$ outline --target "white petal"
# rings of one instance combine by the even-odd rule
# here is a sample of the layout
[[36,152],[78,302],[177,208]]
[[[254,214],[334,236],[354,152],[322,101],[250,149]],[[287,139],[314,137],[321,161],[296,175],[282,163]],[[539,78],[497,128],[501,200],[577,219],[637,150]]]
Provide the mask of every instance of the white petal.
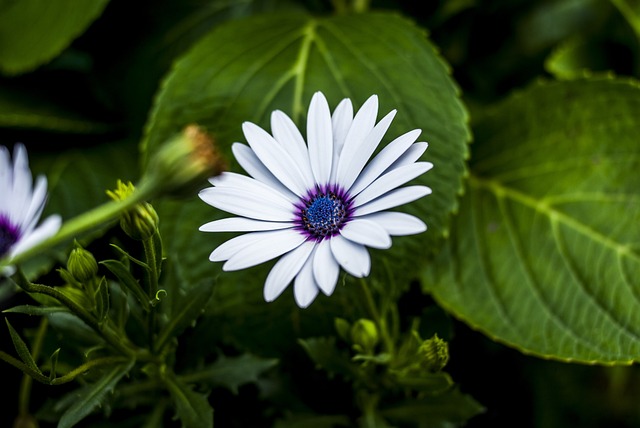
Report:
[[22,224],[30,202],[32,193],[32,183],[33,179],[28,164],[28,159],[25,146],[21,144],[16,144],[14,148],[13,165],[13,173],[11,191],[11,202],[9,210],[9,217],[13,224]]
[[421,233],[427,230],[426,224],[418,218],[412,215],[400,212],[383,211],[356,218],[374,221],[384,228],[390,235],[395,236],[409,235]]
[[250,122],[244,122],[242,128],[245,136],[250,146],[258,158],[279,181],[296,194],[300,196],[306,195],[308,189],[304,184],[304,176],[293,159],[287,152],[273,137],[260,127]]
[[293,227],[294,223],[282,222],[270,222],[246,218],[240,217],[231,217],[212,221],[200,226],[199,231],[208,232],[241,232],[260,231],[275,230]]
[[56,234],[60,228],[62,223],[62,218],[58,215],[51,215],[44,220],[41,224],[30,233],[19,240],[10,251],[10,257],[14,257],[19,254],[22,253]]
[[293,121],[283,111],[277,110],[271,114],[271,127],[274,138],[279,142],[292,157],[294,161],[299,167],[305,178],[305,185],[308,189],[313,188],[315,183],[313,175],[311,171],[311,164],[309,158],[309,154],[303,137]]
[[314,255],[312,254],[307,260],[298,274],[295,279],[294,286],[294,297],[297,304],[300,308],[306,308],[311,304],[318,294],[319,289],[314,279],[313,272],[313,265]]
[[419,162],[413,164],[405,165],[399,168],[393,170],[381,176],[372,183],[358,195],[355,198],[353,202],[354,207],[360,206],[381,196],[430,170],[434,166],[429,162]]
[[354,276],[359,278],[367,276],[369,274],[371,266],[371,262],[368,251],[364,246],[351,241],[339,235],[331,238],[330,240],[330,244],[333,255],[336,260],[345,271]]
[[384,172],[387,172],[405,165],[411,164],[417,161],[422,155],[428,147],[428,143],[424,142],[419,142],[414,144],[396,161]]
[[216,262],[227,260],[243,248],[250,245],[259,240],[262,240],[265,233],[274,233],[272,232],[266,232],[262,231],[258,232],[249,233],[237,236],[221,244],[213,250],[209,257],[209,261]]
[[387,231],[379,224],[373,221],[362,219],[353,219],[346,224],[341,231],[340,234],[349,240],[359,244],[375,248],[386,249],[391,247],[392,241]]
[[339,272],[339,267],[338,263],[333,256],[330,246],[330,240],[325,239],[318,244],[315,253],[313,264],[313,272],[315,280],[319,288],[325,295],[330,296],[335,289],[337,283]]
[[298,274],[311,253],[316,244],[312,241],[306,241],[295,249],[281,257],[272,268],[266,279],[263,292],[265,300],[268,302],[275,300],[286,288],[289,284]]
[[353,108],[350,99],[344,98],[338,105],[334,111],[332,117],[333,139],[333,157],[331,178],[331,182],[336,182],[337,165],[340,154],[345,142],[346,137],[353,120]]
[[[12,167],[11,163],[10,154],[8,150],[5,146],[0,146],[0,195],[3,195],[3,197],[12,197],[10,192],[12,184]],[[0,205],[0,213],[4,213],[8,214],[9,206],[4,204]]]
[[342,179],[350,172],[348,170],[353,159],[361,144],[374,127],[378,109],[378,99],[376,95],[372,95],[363,105],[356,114],[352,122],[348,132],[345,138],[345,142],[340,154],[338,161],[336,177],[336,182],[342,183]]
[[313,96],[309,108],[307,122],[307,133],[309,157],[316,184],[325,185],[329,182],[333,157],[333,138],[331,117],[329,107],[326,99],[321,92],[316,92]]
[[349,191],[349,193],[352,197],[358,194],[377,178],[404,153],[409,149],[411,145],[417,138],[421,131],[417,129],[402,135],[394,140],[381,150],[379,154],[375,156],[358,177],[356,181]]
[[253,189],[247,189],[216,187],[201,190],[198,195],[203,201],[212,206],[221,210],[237,215],[266,221],[285,222],[294,220],[294,207],[292,203],[274,191],[270,193],[264,189],[260,192]]
[[47,196],[47,179],[43,176],[39,176],[37,179],[34,191],[30,198],[29,205],[27,206],[22,218],[17,220],[22,223],[22,229],[23,233],[28,233],[35,228],[44,208]]
[[240,165],[246,172],[257,180],[262,182],[268,185],[274,189],[285,195],[290,199],[298,199],[297,196],[277,179],[258,158],[250,147],[241,143],[233,143],[232,147],[232,151],[236,159]]
[[426,186],[407,186],[392,191],[372,201],[357,208],[354,215],[357,217],[395,207],[418,199],[431,193],[431,189]]
[[396,110],[393,110],[382,119],[365,138],[362,143],[357,148],[349,164],[343,173],[338,172],[337,178],[340,185],[346,189],[350,189],[367,162],[370,158],[380,143],[396,114]]
[[221,187],[251,190],[259,193],[272,194],[278,199],[284,198],[295,204],[301,199],[281,185],[276,188],[272,187],[269,183],[265,183],[256,179],[237,173],[225,171],[219,175],[211,178],[208,181],[216,187],[223,188]]
[[[289,229],[272,231],[262,232],[254,232],[265,234],[263,239],[254,241],[252,245],[243,247],[229,258],[223,266],[223,270],[228,271],[233,271],[243,269],[260,264],[286,253],[296,248],[306,240],[306,237],[297,231]],[[273,234],[273,236],[265,236],[268,234]]]

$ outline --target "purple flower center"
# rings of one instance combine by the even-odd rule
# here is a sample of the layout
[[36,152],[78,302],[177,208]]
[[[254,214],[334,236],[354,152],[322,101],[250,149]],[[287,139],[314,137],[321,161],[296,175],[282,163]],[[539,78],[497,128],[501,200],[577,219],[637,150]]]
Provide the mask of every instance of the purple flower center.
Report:
[[11,224],[8,218],[0,214],[0,258],[7,254],[12,246],[17,242],[20,237],[18,228]]
[[309,238],[318,241],[329,238],[338,234],[342,228],[351,218],[353,210],[350,199],[345,192],[335,186],[323,190],[320,189],[310,192],[309,196],[301,201],[298,207],[299,210],[297,223],[299,230],[303,231]]

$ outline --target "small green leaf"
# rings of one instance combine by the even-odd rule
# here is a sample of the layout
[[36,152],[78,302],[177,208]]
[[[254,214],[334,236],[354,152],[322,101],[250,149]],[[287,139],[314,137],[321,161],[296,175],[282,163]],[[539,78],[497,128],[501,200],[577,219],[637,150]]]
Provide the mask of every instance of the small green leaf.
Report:
[[64,312],[69,313],[69,311],[66,307],[58,306],[45,306],[23,305],[19,305],[3,310],[3,313],[20,313],[33,316],[41,316],[59,312]]
[[36,372],[42,374],[33,357],[28,347],[17,332],[11,325],[8,319],[4,318],[8,327],[12,341],[17,352],[20,357],[25,364],[30,368]]
[[40,65],[49,61],[59,54],[99,16],[109,0],[95,0],[83,2],[76,2],[72,0],[21,0],[4,3],[0,9],[0,70],[7,74],[18,74],[33,70]]
[[639,359],[640,351],[640,285],[637,274],[640,269],[640,196],[640,143],[640,86],[636,81],[599,78],[537,84],[510,97],[490,111],[476,126],[472,173],[451,238],[437,259],[424,270],[424,288],[433,294],[442,307],[490,337],[525,352],[548,358],[589,363],[628,364]]
[[96,306],[95,311],[96,318],[98,321],[100,323],[104,321],[108,315],[110,307],[110,301],[109,290],[106,278],[102,277],[94,294],[94,298]]
[[248,383],[257,382],[260,375],[273,367],[278,363],[278,359],[268,359],[262,358],[249,354],[243,354],[236,357],[227,357],[222,355],[212,364],[207,368],[198,371],[199,379],[202,374],[204,380],[210,384],[215,385],[221,385],[227,388],[236,395],[238,392],[238,387]]
[[173,399],[178,416],[182,423],[183,428],[213,428],[213,409],[209,403],[206,395],[194,392],[191,387],[176,378],[170,373],[163,379]]
[[82,387],[75,391],[76,399],[73,403],[62,415],[58,423],[57,428],[70,428],[94,411],[97,407],[102,405],[106,399],[108,393],[112,392],[118,383],[133,367],[134,362],[133,360],[126,364],[118,365],[111,370],[107,372],[96,382]]
[[384,409],[380,409],[380,413],[385,417],[395,422],[408,423],[420,423],[424,426],[444,428],[454,426],[462,427],[471,418],[484,412],[485,408],[469,396],[460,392],[456,387],[446,393],[433,396],[426,396],[422,398],[413,400]]
[[331,375],[337,374],[345,377],[349,379],[358,379],[360,375],[357,365],[351,362],[350,357],[347,353],[337,348],[336,343],[336,339],[333,337],[323,337],[303,339],[299,339],[298,342],[301,345],[317,367],[327,371]]
[[120,284],[133,293],[139,303],[145,312],[148,312],[150,308],[149,299],[139,282],[134,277],[126,266],[121,262],[117,260],[109,260],[100,261],[100,264],[105,266],[111,273],[115,275],[120,282]]

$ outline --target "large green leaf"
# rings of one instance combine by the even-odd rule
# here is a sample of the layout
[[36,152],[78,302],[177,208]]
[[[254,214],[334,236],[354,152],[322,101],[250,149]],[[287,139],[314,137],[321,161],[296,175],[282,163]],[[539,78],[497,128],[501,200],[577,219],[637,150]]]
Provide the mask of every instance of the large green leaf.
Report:
[[593,363],[630,363],[640,356],[640,286],[637,273],[640,268],[640,143],[640,87],[637,82],[602,78],[538,84],[505,100],[474,126],[476,138],[468,188],[455,221],[451,237],[436,261],[424,270],[424,287],[433,294],[441,305],[466,322],[491,337],[528,353],[555,359]]
[[30,71],[54,58],[78,36],[99,16],[109,0],[92,0],[79,2],[72,0],[8,0],[0,4],[0,71],[6,74],[17,74]]
[[[431,229],[418,237],[397,237],[390,251],[370,251],[376,262],[382,258],[392,266],[400,281],[415,275],[418,264],[430,254],[446,234],[450,214],[455,211],[465,165],[469,135],[466,113],[448,69],[422,31],[411,22],[395,14],[377,13],[319,18],[304,14],[283,12],[226,23],[213,30],[176,63],[157,97],[143,147],[148,158],[171,135],[188,123],[195,122],[207,127],[215,136],[223,152],[229,157],[232,169],[239,170],[232,160],[230,152],[231,142],[244,140],[241,130],[242,121],[254,121],[267,129],[271,110],[280,109],[286,112],[304,129],[306,110],[313,92],[323,90],[333,108],[343,97],[351,97],[357,109],[372,94],[378,94],[382,113],[397,107],[398,113],[384,141],[388,141],[414,128],[422,128],[421,138],[430,142],[430,148],[423,157],[437,166],[415,182],[431,185],[435,194],[403,208],[423,218]],[[222,266],[207,262],[208,254],[231,235],[201,233],[196,230],[203,223],[227,215],[217,212],[194,196],[177,202],[164,201],[157,207],[162,220],[160,224],[169,258],[174,257],[191,281],[218,276],[217,286],[228,300],[260,302],[266,272],[264,266],[241,272],[219,274]],[[372,275],[384,276],[388,274],[379,262],[374,264]]]

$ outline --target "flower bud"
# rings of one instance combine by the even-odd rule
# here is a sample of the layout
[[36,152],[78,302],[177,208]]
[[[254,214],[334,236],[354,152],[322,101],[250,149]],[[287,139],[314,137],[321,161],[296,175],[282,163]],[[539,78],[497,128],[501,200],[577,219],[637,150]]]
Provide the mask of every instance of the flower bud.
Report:
[[74,279],[81,283],[85,283],[97,275],[98,269],[98,265],[93,255],[76,243],[76,247],[71,251],[67,263],[67,269]]
[[[146,240],[150,238],[157,232],[159,220],[158,215],[152,205],[146,202],[141,202],[122,213],[120,220],[120,225],[124,232],[130,237],[137,240]],[[118,179],[117,188],[113,191],[107,191],[107,194],[113,199],[117,201],[124,200],[130,196],[136,189],[130,181],[126,184]]]
[[368,319],[359,319],[351,326],[351,339],[356,350],[367,353],[373,351],[379,340],[379,336],[377,327],[375,323]]
[[202,127],[192,124],[185,127],[183,131],[164,143],[150,160],[145,173],[145,179],[154,181],[162,186],[162,192],[177,195],[189,192],[191,194],[208,178],[218,175],[226,168],[226,164],[218,150],[212,137],[205,132]]
[[422,358],[421,365],[425,368],[433,372],[437,372],[443,369],[449,360],[449,354],[447,342],[440,338],[435,333],[434,336],[429,339],[424,341],[419,347],[418,352]]

